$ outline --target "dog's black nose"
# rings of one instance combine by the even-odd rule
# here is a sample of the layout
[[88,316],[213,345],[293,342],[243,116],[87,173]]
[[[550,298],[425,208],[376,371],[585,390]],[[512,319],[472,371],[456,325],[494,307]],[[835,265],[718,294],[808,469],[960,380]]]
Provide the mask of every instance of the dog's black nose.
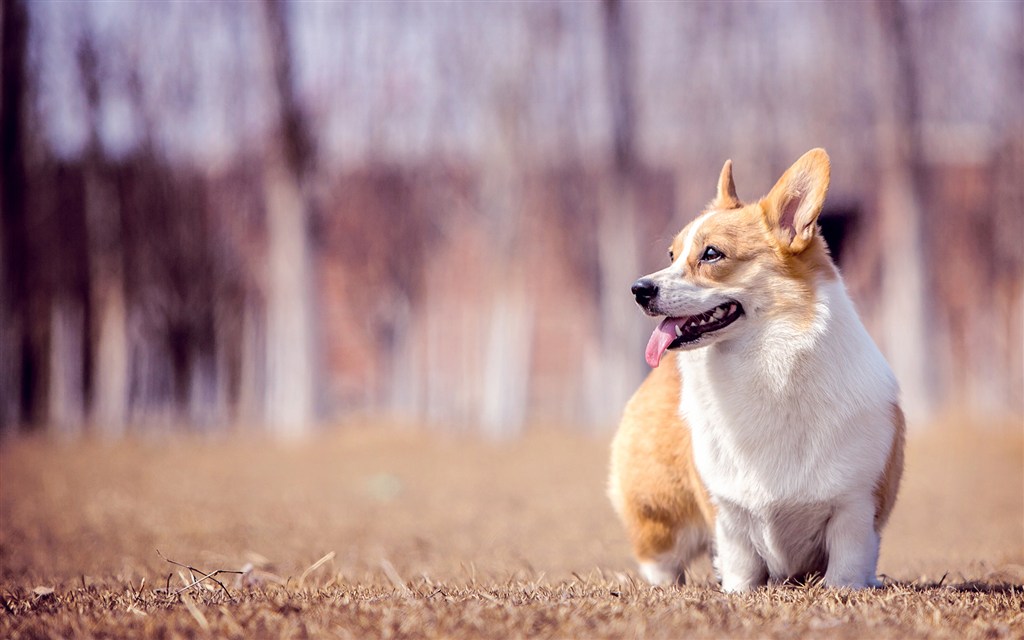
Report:
[[631,290],[635,297],[637,303],[645,307],[658,293],[658,286],[653,280],[646,278],[641,278],[632,285]]

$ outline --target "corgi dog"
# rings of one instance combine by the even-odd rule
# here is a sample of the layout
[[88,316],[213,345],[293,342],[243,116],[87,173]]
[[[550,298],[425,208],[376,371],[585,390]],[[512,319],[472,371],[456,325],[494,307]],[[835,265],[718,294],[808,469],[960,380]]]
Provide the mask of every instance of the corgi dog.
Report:
[[669,251],[670,266],[636,280],[631,289],[638,305],[649,315],[663,317],[646,346],[646,360],[653,369],[628,403],[612,446],[609,496],[624,525],[644,577],[656,586],[683,582],[686,566],[701,553],[713,550],[713,564],[724,592],[742,592],[769,583],[820,578],[826,586],[860,588],[879,585],[876,576],[881,531],[893,508],[902,472],[905,425],[894,374],[860,321],[816,223],[830,182],[830,160],[824,149],[812,149],[791,166],[762,200],[744,205],[737,196],[730,161],[724,163],[713,202],[675,237]]

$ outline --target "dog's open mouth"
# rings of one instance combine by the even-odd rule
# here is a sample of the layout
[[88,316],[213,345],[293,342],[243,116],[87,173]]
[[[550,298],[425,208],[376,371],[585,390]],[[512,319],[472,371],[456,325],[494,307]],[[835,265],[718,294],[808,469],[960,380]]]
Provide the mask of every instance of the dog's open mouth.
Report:
[[705,335],[719,330],[733,323],[744,314],[741,304],[735,301],[728,301],[704,313],[687,317],[669,317],[664,319],[654,331],[646,349],[646,360],[651,367],[657,367],[666,350],[680,348],[697,342]]

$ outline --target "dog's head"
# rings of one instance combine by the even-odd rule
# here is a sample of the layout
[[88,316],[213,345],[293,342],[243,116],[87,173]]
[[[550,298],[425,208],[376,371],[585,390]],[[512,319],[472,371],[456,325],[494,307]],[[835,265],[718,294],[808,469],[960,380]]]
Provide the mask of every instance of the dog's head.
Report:
[[813,313],[815,283],[821,278],[835,278],[837,274],[816,226],[829,183],[830,162],[824,149],[811,149],[786,171],[766,197],[753,204],[744,204],[737,198],[730,160],[725,162],[719,178],[716,196],[703,212],[675,237],[669,251],[671,266],[638,279],[631,288],[637,302],[649,316],[667,316],[654,331],[646,352],[648,364],[657,367],[666,349],[690,350],[756,330],[771,319],[787,314],[797,319]]

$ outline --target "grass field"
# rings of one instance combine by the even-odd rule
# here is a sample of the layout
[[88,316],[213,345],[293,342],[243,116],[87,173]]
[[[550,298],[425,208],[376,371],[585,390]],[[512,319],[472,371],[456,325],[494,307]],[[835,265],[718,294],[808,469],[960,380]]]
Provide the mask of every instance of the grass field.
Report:
[[[117,444],[64,445],[37,439],[5,441],[0,452],[0,637],[106,636],[343,637],[661,637],[1024,637],[1024,435],[1018,425],[972,429],[939,427],[910,439],[903,491],[884,538],[880,568],[890,586],[871,592],[832,591],[818,587],[775,587],[736,597],[717,592],[707,561],[695,569],[686,588],[649,588],[637,578],[622,531],[604,497],[607,440],[543,430],[508,445],[432,437],[410,430],[349,426],[306,444],[282,447],[255,440],[166,438]],[[175,595],[192,579],[187,571],[159,557],[157,549],[167,558],[209,572],[218,569],[244,570],[244,575],[222,574]]]

